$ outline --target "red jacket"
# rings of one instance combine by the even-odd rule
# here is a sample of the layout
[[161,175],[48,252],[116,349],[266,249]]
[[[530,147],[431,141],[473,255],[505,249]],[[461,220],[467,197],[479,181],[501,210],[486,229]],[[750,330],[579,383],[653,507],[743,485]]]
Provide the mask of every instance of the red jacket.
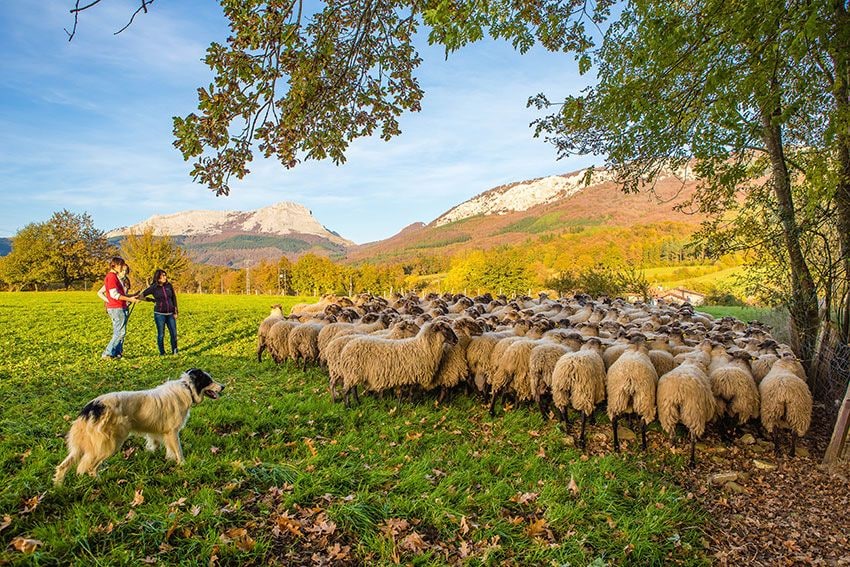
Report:
[[104,281],[104,285],[106,289],[105,293],[107,298],[106,309],[122,308],[127,308],[127,302],[116,298],[115,296],[126,296],[125,290],[121,282],[116,273],[110,271],[107,274]]

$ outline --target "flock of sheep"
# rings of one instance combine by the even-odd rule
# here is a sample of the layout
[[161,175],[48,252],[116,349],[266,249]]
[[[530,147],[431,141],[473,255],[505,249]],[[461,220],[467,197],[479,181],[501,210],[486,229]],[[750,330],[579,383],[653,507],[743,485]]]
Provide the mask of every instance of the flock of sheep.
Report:
[[755,320],[747,324],[730,317],[716,319],[688,305],[630,303],[622,299],[594,299],[584,295],[552,300],[542,293],[538,299],[429,294],[421,298],[413,294],[386,299],[365,294],[353,298],[328,296],[314,304],[296,304],[287,318],[277,304],[258,328],[257,359],[267,350],[277,364],[289,358],[302,365],[319,364],[328,370],[330,392],[335,401],[340,385],[347,407],[352,396],[359,401],[358,388],[372,392],[394,391],[400,400],[403,392],[439,391],[439,401],[455,390],[466,387],[489,400],[491,414],[507,394],[517,403],[534,401],[548,420],[550,401],[566,427],[570,410],[581,414],[580,445],[585,446],[586,423],[600,404],[607,401],[607,414],[612,424],[614,449],[619,452],[618,423],[621,418],[640,419],[642,444],[646,450],[646,426],[657,419],[673,441],[677,424],[682,423],[690,433],[690,464],[695,465],[695,442],[713,422],[727,441],[738,426],[760,417],[764,431],[773,437],[776,454],[780,456],[780,434],[790,429],[792,457],[795,452],[797,437],[805,434],[811,421],[812,399],[803,367],[788,347],[773,340],[768,327]]

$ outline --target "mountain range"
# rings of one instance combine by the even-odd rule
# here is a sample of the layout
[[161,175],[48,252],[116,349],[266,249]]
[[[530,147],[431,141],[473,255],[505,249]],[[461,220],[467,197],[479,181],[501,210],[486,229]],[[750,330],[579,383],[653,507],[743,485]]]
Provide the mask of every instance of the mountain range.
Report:
[[[549,235],[587,231],[588,238],[598,238],[601,231],[665,223],[696,228],[702,218],[679,210],[693,195],[696,184],[687,171],[671,172],[657,180],[652,189],[632,194],[623,193],[607,170],[597,168],[591,172],[581,171],[506,184],[489,189],[449,209],[432,221],[411,224],[395,235],[380,241],[358,245],[326,227],[304,206],[291,202],[281,202],[252,211],[212,211],[194,210],[155,216],[131,226],[114,229],[106,236],[116,243],[131,232],[140,233],[150,226],[156,234],[168,234],[199,263],[240,267],[252,265],[261,260],[275,260],[283,255],[293,259],[310,252],[352,262],[403,262],[424,254],[450,255],[466,249],[518,244]],[[8,242],[0,242],[0,255],[8,252]]]

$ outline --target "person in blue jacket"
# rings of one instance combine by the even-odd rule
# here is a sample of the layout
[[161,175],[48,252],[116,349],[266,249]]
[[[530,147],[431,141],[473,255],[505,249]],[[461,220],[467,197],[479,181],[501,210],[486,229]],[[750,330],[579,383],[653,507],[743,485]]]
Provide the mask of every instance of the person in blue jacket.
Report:
[[171,354],[178,354],[176,320],[178,313],[178,309],[176,295],[165,270],[157,269],[154,273],[152,283],[149,287],[138,294],[150,302],[152,300],[147,296],[152,296],[155,303],[154,310],[154,319],[157,330],[157,344],[160,355],[166,354],[164,347],[164,330],[167,325],[170,337]]

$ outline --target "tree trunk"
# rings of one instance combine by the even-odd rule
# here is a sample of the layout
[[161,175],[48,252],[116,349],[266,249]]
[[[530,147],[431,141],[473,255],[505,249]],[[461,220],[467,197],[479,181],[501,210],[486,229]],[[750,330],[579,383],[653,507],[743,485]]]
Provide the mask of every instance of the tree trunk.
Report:
[[832,89],[835,105],[835,115],[839,117],[836,130],[837,154],[839,177],[836,189],[835,198],[840,249],[844,271],[845,285],[843,300],[839,313],[838,327],[843,342],[850,342],[850,293],[846,292],[847,281],[850,277],[850,85],[850,36],[847,32],[850,21],[844,0],[835,0],[835,30],[834,37],[835,44],[831,46],[830,53],[834,69],[834,78]]
[[781,128],[778,121],[781,111],[778,105],[768,110],[761,108],[760,119],[762,126],[762,136],[770,158],[773,189],[778,203],[780,220],[790,264],[792,292],[789,308],[792,325],[792,335],[797,344],[797,354],[807,368],[811,367],[819,325],[817,295],[815,286],[804,256],[799,238],[799,229],[796,223],[791,188],[791,182],[784,155]]

